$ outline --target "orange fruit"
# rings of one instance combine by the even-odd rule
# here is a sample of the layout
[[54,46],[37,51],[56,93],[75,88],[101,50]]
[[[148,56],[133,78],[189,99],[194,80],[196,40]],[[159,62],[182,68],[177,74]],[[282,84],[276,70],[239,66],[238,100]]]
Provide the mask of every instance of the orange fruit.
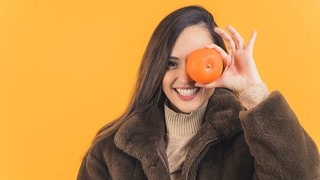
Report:
[[223,61],[220,55],[216,50],[208,48],[203,48],[205,49],[198,49],[190,53],[188,57],[187,58],[187,62],[186,66],[188,75],[196,82],[204,84],[212,82],[218,79],[220,76],[223,70]]

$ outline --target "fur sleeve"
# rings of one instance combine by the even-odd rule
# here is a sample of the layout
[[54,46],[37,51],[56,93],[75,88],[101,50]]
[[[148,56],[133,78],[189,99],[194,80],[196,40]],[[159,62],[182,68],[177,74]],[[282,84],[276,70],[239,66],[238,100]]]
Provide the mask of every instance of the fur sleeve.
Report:
[[269,95],[269,97],[255,107],[247,111],[242,111],[240,114],[240,118],[244,131],[245,138],[255,162],[255,173],[258,179],[297,179],[301,180],[308,179],[320,179],[319,172],[319,153],[315,144],[309,135],[308,135],[300,124],[296,116],[284,98],[279,92],[275,91]]

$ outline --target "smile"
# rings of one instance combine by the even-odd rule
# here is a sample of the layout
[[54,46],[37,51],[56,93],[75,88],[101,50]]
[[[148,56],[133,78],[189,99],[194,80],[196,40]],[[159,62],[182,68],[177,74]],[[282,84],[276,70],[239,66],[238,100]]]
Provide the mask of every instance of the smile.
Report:
[[197,94],[197,91],[201,88],[191,88],[185,89],[181,88],[177,88],[176,91],[182,96],[193,96],[196,92]]

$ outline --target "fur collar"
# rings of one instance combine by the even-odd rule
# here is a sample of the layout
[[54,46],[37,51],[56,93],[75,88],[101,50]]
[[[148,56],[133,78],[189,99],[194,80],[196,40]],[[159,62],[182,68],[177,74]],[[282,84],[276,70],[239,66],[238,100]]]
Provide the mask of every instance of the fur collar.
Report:
[[[165,152],[165,140],[166,126],[165,124],[163,108],[159,108],[151,111],[142,117],[134,117],[126,121],[115,134],[115,145],[128,154],[138,159],[142,162],[143,168],[146,172],[151,166],[158,166],[166,163],[158,162],[164,159],[159,158],[159,151]],[[191,157],[195,154],[199,153],[208,142],[217,140],[227,138],[243,130],[242,129],[239,119],[239,111],[243,109],[236,95],[228,89],[216,89],[213,95],[209,100],[205,116],[204,123],[194,138],[190,145],[191,146],[189,156]],[[186,164],[193,165],[193,158],[188,158],[187,156]]]

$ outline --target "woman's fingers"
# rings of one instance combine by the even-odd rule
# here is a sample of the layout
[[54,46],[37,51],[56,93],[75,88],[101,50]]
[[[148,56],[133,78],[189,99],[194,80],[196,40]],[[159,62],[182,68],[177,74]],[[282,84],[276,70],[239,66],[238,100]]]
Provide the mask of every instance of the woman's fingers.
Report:
[[[215,32],[219,34],[225,41],[227,41],[229,49],[234,51],[235,50],[246,48],[244,44],[244,40],[242,37],[235,28],[230,25],[227,26],[228,33],[222,29],[217,27],[215,28]],[[256,37],[257,32],[255,31],[254,30],[247,45],[247,47],[248,47],[252,48],[254,44]]]
[[240,34],[237,31],[237,30],[230,25],[228,25],[227,28],[228,31],[230,32],[231,36],[235,43],[236,49],[243,49],[244,47],[244,41]]
[[214,31],[218,34],[227,42],[228,46],[228,47],[231,52],[236,50],[236,47],[235,42],[231,36],[226,32],[223,29],[216,27],[215,26]]
[[[208,88],[211,87],[226,87],[234,90],[238,92],[249,86],[258,82],[258,83],[262,81],[256,69],[253,56],[253,49],[257,34],[254,30],[248,42],[246,43],[243,38],[236,29],[229,25],[226,30],[216,27],[214,30],[228,45],[230,51],[229,54],[224,51],[223,56],[227,57],[224,64],[226,69],[223,73],[220,78],[213,82],[208,84],[196,84],[200,87]],[[210,44],[209,48],[221,49],[214,46]],[[218,52],[222,52],[221,50]]]
[[247,45],[247,49],[248,47],[252,52],[253,49],[257,34],[257,31],[253,31],[253,32]]

